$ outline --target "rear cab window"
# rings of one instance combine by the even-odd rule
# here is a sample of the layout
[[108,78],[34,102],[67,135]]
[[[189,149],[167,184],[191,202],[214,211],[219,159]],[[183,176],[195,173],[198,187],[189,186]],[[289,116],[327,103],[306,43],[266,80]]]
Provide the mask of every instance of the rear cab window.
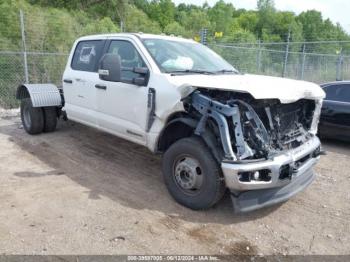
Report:
[[100,59],[102,54],[105,41],[103,40],[89,40],[87,41],[81,41],[78,43],[74,52],[73,58],[71,64],[71,68],[74,70],[92,72],[97,72],[98,62]]

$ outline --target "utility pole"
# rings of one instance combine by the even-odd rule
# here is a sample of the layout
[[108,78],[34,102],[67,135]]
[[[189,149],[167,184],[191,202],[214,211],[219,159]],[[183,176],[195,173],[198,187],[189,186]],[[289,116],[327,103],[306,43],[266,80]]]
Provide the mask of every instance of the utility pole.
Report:
[[343,80],[343,72],[342,68],[343,62],[343,51],[341,48],[341,52],[340,50],[339,56],[337,60],[336,71],[336,81],[340,81]]
[[289,52],[290,39],[291,35],[291,28],[289,25],[289,28],[287,40],[285,55],[284,60],[283,68],[282,77],[285,77],[286,75],[287,67]]
[[20,10],[20,18],[21,30],[22,44],[22,48],[24,63],[24,67],[25,83],[29,83],[28,68],[27,59],[27,55],[26,42],[25,35],[24,18],[23,12],[24,11]]

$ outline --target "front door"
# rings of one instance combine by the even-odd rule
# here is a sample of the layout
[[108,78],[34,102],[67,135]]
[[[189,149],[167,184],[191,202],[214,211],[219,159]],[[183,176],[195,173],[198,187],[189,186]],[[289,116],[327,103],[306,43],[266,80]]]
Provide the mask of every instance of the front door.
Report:
[[141,144],[146,144],[146,130],[148,86],[140,86],[133,84],[133,80],[140,74],[132,72],[132,68],[146,67],[144,61],[132,42],[125,40],[111,40],[107,52],[114,53],[119,55],[121,60],[121,65],[123,69],[121,73],[121,82],[114,82],[98,80],[96,84],[97,109],[98,113],[98,124],[101,129]]

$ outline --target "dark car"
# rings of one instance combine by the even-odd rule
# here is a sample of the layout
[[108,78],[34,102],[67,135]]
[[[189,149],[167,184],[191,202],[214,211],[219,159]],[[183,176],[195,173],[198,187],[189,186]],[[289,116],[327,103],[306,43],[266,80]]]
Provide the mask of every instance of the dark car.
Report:
[[339,82],[326,83],[321,86],[326,93],[326,97],[323,103],[319,127],[319,134],[321,137],[332,138],[350,141],[350,81],[337,81]]

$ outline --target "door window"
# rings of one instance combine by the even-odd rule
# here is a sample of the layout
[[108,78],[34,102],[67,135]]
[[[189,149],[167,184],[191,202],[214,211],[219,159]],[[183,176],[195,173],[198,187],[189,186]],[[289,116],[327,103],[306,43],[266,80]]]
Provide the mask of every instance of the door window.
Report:
[[138,77],[141,75],[133,72],[131,71],[135,68],[147,67],[146,66],[143,60],[134,46],[131,42],[122,40],[115,40],[111,42],[107,53],[111,53],[118,54],[120,58],[121,62],[122,69],[121,76],[122,80],[126,82],[132,82],[133,79]]
[[340,85],[334,85],[328,86],[325,88],[326,96],[326,100],[336,101],[345,102],[350,102],[350,85],[348,84],[342,84]]
[[72,69],[81,71],[96,72],[97,72],[97,63],[101,57],[103,46],[104,41],[100,40],[96,40],[92,41],[83,41],[79,42],[75,50],[71,65]]

